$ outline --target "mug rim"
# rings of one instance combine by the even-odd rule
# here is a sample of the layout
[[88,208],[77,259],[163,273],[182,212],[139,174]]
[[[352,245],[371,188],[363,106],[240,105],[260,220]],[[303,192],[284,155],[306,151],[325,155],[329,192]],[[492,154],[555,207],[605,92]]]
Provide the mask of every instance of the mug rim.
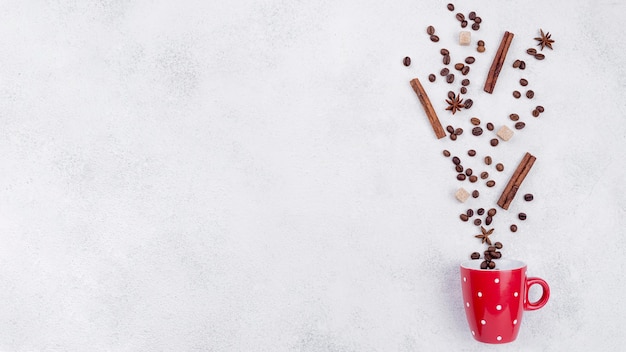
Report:
[[492,269],[480,269],[481,260],[467,260],[461,263],[460,266],[463,269],[492,272],[497,271],[507,271],[523,269],[527,266],[525,262],[519,260],[511,259],[493,259],[492,261],[496,263],[496,268]]

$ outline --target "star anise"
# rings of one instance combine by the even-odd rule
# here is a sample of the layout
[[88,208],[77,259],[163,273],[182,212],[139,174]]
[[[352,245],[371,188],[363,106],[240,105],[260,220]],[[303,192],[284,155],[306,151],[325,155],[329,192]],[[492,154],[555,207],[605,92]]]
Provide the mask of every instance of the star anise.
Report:
[[490,235],[494,232],[494,228],[487,230],[482,226],[481,227],[481,231],[482,233],[478,235],[475,235],[475,237],[480,239],[483,241],[480,243],[485,243],[485,242],[489,245],[491,245],[492,244],[490,238],[489,240],[489,235]]
[[551,34],[548,32],[544,34],[543,30],[541,28],[540,31],[541,37],[540,37],[533,38],[539,42],[538,46],[541,46],[541,50],[543,50],[545,46],[546,47],[550,48],[552,51],[552,45],[555,41],[551,39]]
[[461,100],[460,94],[456,95],[455,94],[451,92],[453,94],[449,94],[449,99],[446,99],[446,102],[450,105],[445,109],[451,111],[453,115],[454,114],[458,111],[459,111],[464,107],[463,100],[462,98]]

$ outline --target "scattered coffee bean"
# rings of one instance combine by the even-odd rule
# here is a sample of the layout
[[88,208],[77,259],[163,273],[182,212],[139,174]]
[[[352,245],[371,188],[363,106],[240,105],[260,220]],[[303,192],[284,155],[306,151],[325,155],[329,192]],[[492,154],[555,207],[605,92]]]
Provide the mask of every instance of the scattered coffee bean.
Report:
[[470,208],[471,209],[467,209],[466,213],[468,217],[472,217],[474,215],[474,211]]
[[480,23],[478,24],[482,23],[482,18],[478,16],[474,19],[475,23]]
[[435,82],[436,78],[437,77],[433,74],[431,74],[428,76],[428,80],[431,82]]
[[501,163],[497,163],[496,166],[495,165],[497,171],[502,172],[504,169],[504,165]]
[[450,134],[449,137],[451,140],[456,141],[457,139],[457,135],[455,134]]
[[477,252],[473,252],[470,257],[471,259],[475,260],[480,259],[480,254]]
[[541,60],[545,59],[545,55],[543,54],[539,53],[535,55],[535,57],[537,60]]
[[484,159],[485,164],[487,165],[491,165],[492,163],[492,157],[488,156],[487,155]]
[[474,171],[470,168],[467,168],[465,171],[466,176],[472,176],[473,172]]
[[519,69],[524,70],[525,70],[526,66],[525,62],[523,60],[520,62]]
[[465,66],[461,71],[462,75],[466,75],[470,72],[470,68],[469,66]]
[[408,66],[406,67],[410,66],[411,62],[410,56],[409,58],[408,56],[404,58],[403,61],[404,66]]
[[494,216],[496,215],[497,211],[495,208],[490,208],[487,213],[488,213],[488,215],[493,217]]
[[537,54],[537,50],[533,48],[530,48],[526,50],[527,54],[534,56]]
[[447,95],[449,99],[454,99],[456,95],[455,94],[453,91],[448,91]]
[[[500,252],[494,252],[494,259],[500,259],[502,255]],[[495,264],[494,262],[494,266],[495,268]]]
[[480,125],[480,119],[476,117],[472,117],[470,120],[471,124],[476,126]]
[[492,261],[488,263],[488,268],[490,269],[494,269],[496,267],[496,263]]
[[479,136],[483,133],[483,129],[480,127],[474,127],[472,130],[472,134],[475,136]]
[[522,78],[519,82],[521,86],[526,86],[528,85],[528,81],[526,79]]
[[525,127],[525,123],[523,122],[517,122],[514,127],[516,128],[514,129],[520,130],[524,128]]
[[457,128],[456,130],[455,128],[455,133],[456,135],[460,135],[463,134],[463,129],[461,128]]
[[478,40],[477,45],[480,46],[484,46],[485,44],[486,43],[482,40]]
[[496,247],[494,246],[489,246],[487,249],[488,252],[494,252],[496,251]]
[[466,99],[464,104],[464,108],[466,109],[470,109],[473,105],[473,100],[471,99]]
[[456,19],[461,22],[461,21],[465,20],[465,18],[464,14],[460,13],[457,13],[456,15]]
[[490,180],[486,182],[487,187],[491,187],[490,188],[495,186],[495,184],[496,184],[494,180]]
[[454,82],[454,74],[451,73],[446,76],[446,82],[451,84],[452,83]]
[[476,18],[476,14],[475,11],[471,11],[468,16],[468,17],[470,20],[474,20]]
[[527,201],[531,201],[535,198],[534,197],[533,195],[529,193],[530,194],[525,194],[524,196],[524,200]]
[[457,70],[461,70],[465,65],[462,63],[458,63],[454,65],[455,69]]
[[474,198],[478,198],[479,196],[479,192],[478,190],[474,190],[472,193],[472,197]]
[[461,162],[460,158],[459,158],[456,156],[455,155],[452,159],[452,161],[455,165],[459,165]]
[[469,151],[468,149],[468,155],[472,157],[476,155],[476,151],[474,149],[470,149]]
[[430,39],[433,42],[437,42],[439,41],[439,37],[436,35],[432,35],[431,34]]
[[540,113],[537,109],[534,109],[532,112],[532,116],[534,117],[538,117]]
[[494,246],[495,246],[496,249],[501,249],[503,248],[503,244],[500,242],[495,242]]
[[[440,71],[440,75],[443,76],[447,76],[449,74],[449,70],[448,68],[444,68]],[[453,99],[452,97],[451,99]]]
[[463,172],[464,169],[462,165],[460,164],[455,166],[455,170],[459,173]]
[[450,151],[446,150],[443,150],[443,154],[445,157],[449,157],[451,155]]
[[510,231],[512,232],[516,232],[518,229],[517,225],[513,224],[511,224],[510,227]]
[[482,224],[482,220],[478,218],[474,220],[474,225],[478,226]]
[[440,50],[440,54],[443,56],[449,55],[449,50],[444,48],[443,48]]
[[492,223],[493,219],[493,217],[491,216],[487,216],[485,219],[485,224],[488,226]]
[[467,58],[466,56],[465,63],[468,64],[473,64],[475,62],[475,58],[472,56],[468,56]]
[[486,50],[484,46],[477,46],[477,52],[482,53]]
[[514,121],[518,121],[519,119],[519,115],[514,113],[509,115],[510,120]]
[[471,27],[472,29],[476,31],[480,29],[480,24],[478,23],[473,23]]
[[462,28],[466,28],[468,24],[469,23],[465,20],[461,21],[461,26]]
[[527,215],[524,213],[522,212],[518,214],[518,218],[523,221],[524,220],[528,219],[527,218]]
[[484,208],[480,208],[478,209],[477,209],[476,213],[479,215],[483,215],[485,211]]
[[480,268],[483,269],[487,269],[489,265],[489,262],[485,261],[483,261],[482,263],[481,261]]
[[449,3],[448,5],[447,3],[447,7],[449,11],[454,11],[455,8],[453,4],[452,3]]
[[498,139],[494,138],[490,140],[490,145],[495,147],[495,145],[496,147],[499,143]]
[[446,128],[446,129],[449,133],[454,134],[454,130],[453,126],[449,125]]
[[512,65],[513,68],[519,68],[521,63],[521,62],[518,58],[517,61],[516,59]]
[[488,172],[484,171],[483,171],[480,176],[482,180],[483,179],[487,179],[489,176]]
[[451,59],[450,55],[445,55],[444,57],[443,55],[442,61],[444,65],[446,65],[450,64]]
[[460,216],[459,216],[462,221],[467,222],[469,219],[468,215],[464,214],[460,214]]
[[534,96],[534,92],[533,90],[529,90],[526,92],[526,96],[528,99],[532,99]]
[[466,94],[467,92],[467,88],[464,86],[463,85],[460,89],[460,93],[462,94]]
[[473,175],[469,177],[469,181],[472,183],[474,183],[478,181],[478,177],[475,175]]
[[515,90],[514,92],[513,90],[513,94],[514,98],[519,99],[521,97],[521,93],[519,91]]
[[461,173],[457,175],[457,180],[462,181],[464,181],[466,179],[466,175]]
[[537,106],[536,109],[539,113],[543,113],[545,109],[544,108],[543,106]]
[[431,25],[429,26],[428,26],[426,31],[428,35],[434,35],[435,31],[435,28]]
[[489,131],[493,131],[494,130],[494,126],[493,123],[490,122],[486,124],[486,127]]

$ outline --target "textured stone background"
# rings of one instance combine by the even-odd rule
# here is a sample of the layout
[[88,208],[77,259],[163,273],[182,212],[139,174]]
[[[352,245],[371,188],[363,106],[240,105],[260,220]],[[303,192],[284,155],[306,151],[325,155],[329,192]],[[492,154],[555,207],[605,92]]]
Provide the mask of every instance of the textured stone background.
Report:
[[[468,128],[469,115],[504,125],[511,110],[519,112],[529,125],[509,142],[492,150],[487,139],[436,140],[407,81],[441,69],[439,47],[449,47],[458,60],[474,50],[454,45],[459,26],[443,1],[123,1],[11,1],[0,4],[0,351],[426,351],[557,351],[618,350],[624,347],[626,222],[624,65],[626,48],[622,27],[625,1],[457,1],[457,8],[465,13],[475,9],[484,20],[480,36],[488,45],[471,72],[473,110],[453,116],[440,112],[443,121]],[[539,157],[521,192],[535,193],[534,203],[515,202],[509,212],[501,211],[496,218],[497,238],[505,244],[504,256],[526,260],[530,275],[541,276],[551,284],[552,298],[544,309],[526,314],[518,340],[503,347],[474,342],[465,323],[457,266],[471,251],[480,250],[474,226],[459,222],[458,214],[469,206],[492,206],[525,150]],[[498,186],[463,206],[451,196],[459,184],[441,150],[447,148],[460,155],[470,146],[505,163],[506,171],[495,176]],[[517,34],[494,96],[480,92],[486,72],[504,30]],[[542,63],[524,54],[540,27],[553,33],[557,45]],[[537,93],[534,101],[510,98],[522,73]],[[442,110],[447,85],[426,84],[437,109]],[[506,229],[520,210],[530,217],[515,235]],[[435,24],[442,41],[433,45],[424,34],[427,25]],[[509,68],[516,56],[529,62],[523,73]],[[529,111],[540,102],[548,110],[538,119],[530,118]],[[407,54],[414,59],[409,69],[400,63]]]

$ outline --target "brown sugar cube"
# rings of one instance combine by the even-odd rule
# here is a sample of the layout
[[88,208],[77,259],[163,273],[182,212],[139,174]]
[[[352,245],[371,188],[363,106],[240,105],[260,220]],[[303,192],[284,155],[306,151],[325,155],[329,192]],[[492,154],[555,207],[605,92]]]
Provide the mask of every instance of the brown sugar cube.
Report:
[[459,38],[459,44],[464,46],[468,46],[471,42],[471,32],[467,31],[460,31]]
[[506,126],[502,126],[497,132],[497,136],[501,138],[502,140],[507,141],[511,139],[514,134],[514,133],[511,129]]
[[455,196],[460,202],[464,202],[469,198],[470,194],[470,193],[463,188],[461,187],[456,191]]

